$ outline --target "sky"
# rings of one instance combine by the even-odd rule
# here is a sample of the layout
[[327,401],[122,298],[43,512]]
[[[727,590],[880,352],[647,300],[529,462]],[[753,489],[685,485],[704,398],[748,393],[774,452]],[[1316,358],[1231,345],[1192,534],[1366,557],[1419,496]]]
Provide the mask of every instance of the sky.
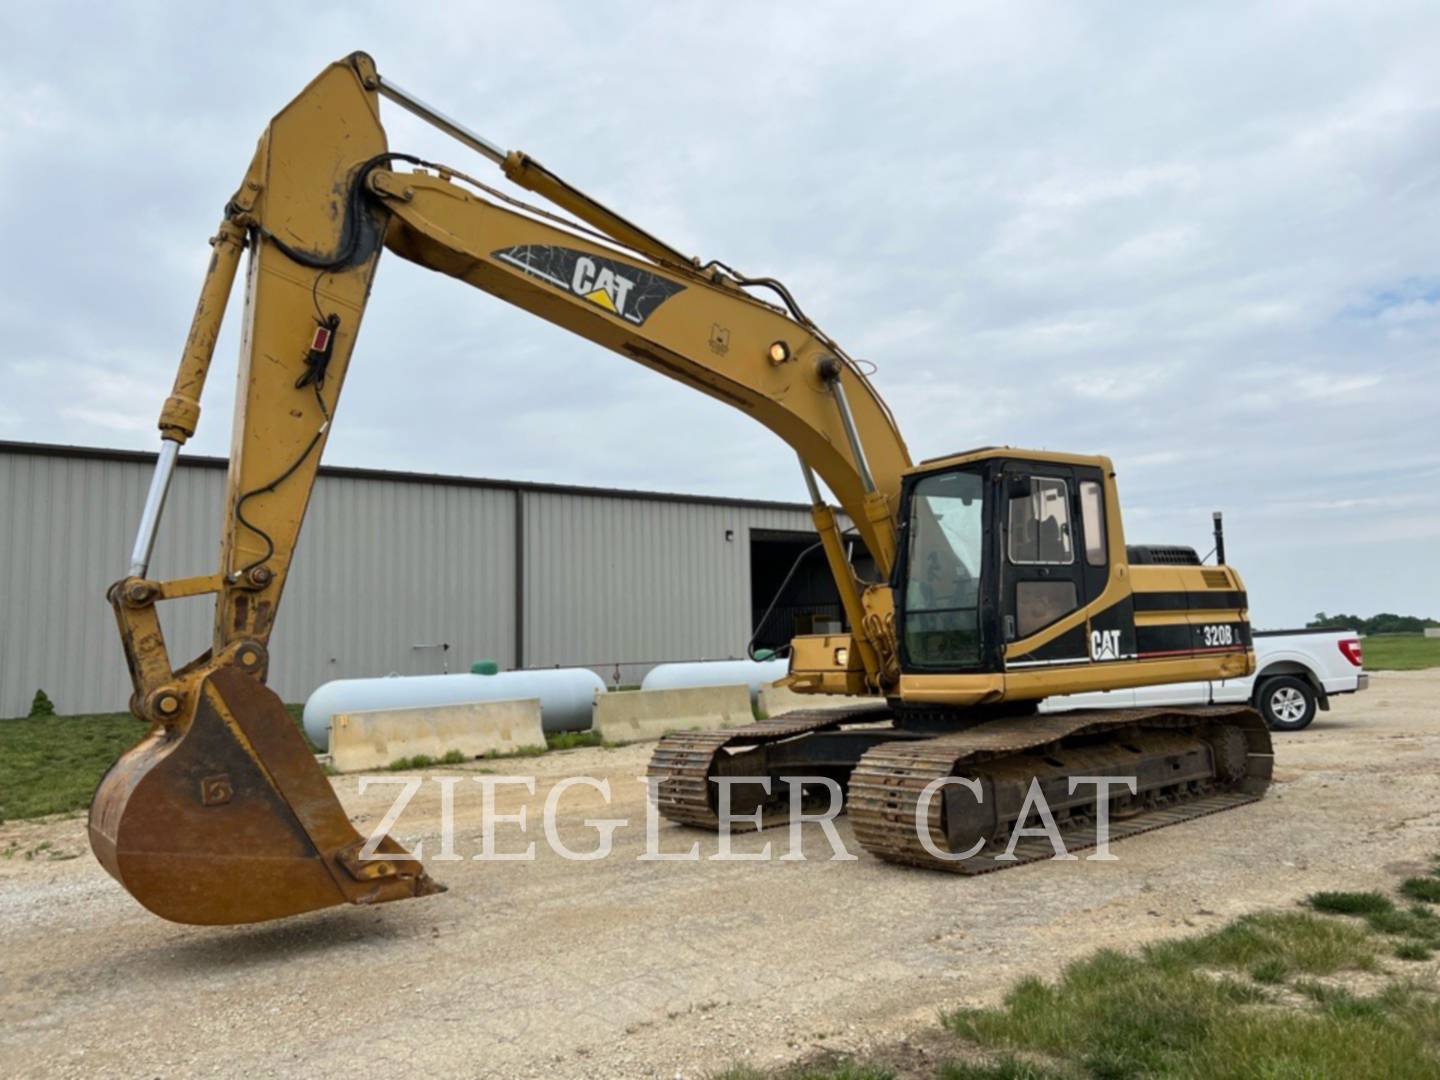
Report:
[[[1106,454],[1115,460],[1129,542],[1209,544],[1211,510],[1225,511],[1228,560],[1244,575],[1258,627],[1298,626],[1319,610],[1440,615],[1440,36],[1440,6],[1425,3],[1176,5],[997,3],[819,4],[607,3],[294,4],[5,4],[0,17],[0,438],[151,450],[220,214],[270,117],[328,62],[363,48],[391,78],[504,147],[522,150],[680,249],[784,280],[806,311],[852,354],[870,361],[916,460],[988,443]],[[325,460],[331,464],[796,501],[806,498],[794,457],[776,437],[735,411],[463,285],[389,256],[383,257]],[[200,430],[186,452],[225,454],[232,406],[238,302],[217,350]],[[482,158],[386,104],[391,147],[504,183]]]

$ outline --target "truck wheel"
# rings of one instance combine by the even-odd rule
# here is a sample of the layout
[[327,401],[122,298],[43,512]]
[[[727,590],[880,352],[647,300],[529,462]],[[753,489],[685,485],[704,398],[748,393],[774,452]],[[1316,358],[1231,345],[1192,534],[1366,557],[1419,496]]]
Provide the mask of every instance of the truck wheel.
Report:
[[1293,676],[1283,675],[1266,679],[1257,696],[1257,704],[1269,727],[1277,731],[1298,731],[1307,727],[1312,721],[1316,712],[1317,700],[1313,689],[1306,681]]

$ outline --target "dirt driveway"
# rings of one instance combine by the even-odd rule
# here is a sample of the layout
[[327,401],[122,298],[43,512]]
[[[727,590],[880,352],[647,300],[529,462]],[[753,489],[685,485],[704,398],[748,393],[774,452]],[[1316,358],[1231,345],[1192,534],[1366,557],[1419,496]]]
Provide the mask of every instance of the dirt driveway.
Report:
[[[1368,693],[1340,700],[1305,733],[1277,736],[1277,786],[1264,803],[1118,843],[1116,862],[1041,863],[971,880],[901,869],[871,859],[835,863],[817,826],[804,831],[806,862],[641,862],[646,847],[643,772],[649,748],[581,750],[500,764],[538,776],[537,796],[501,788],[499,811],[530,805],[531,832],[498,825],[500,851],[539,839],[535,862],[435,862],[431,871],[451,888],[444,896],[370,909],[338,909],[251,928],[199,929],[166,924],[137,907],[89,856],[80,818],[0,825],[0,948],[0,1074],[77,1076],[415,1074],[509,1077],[694,1077],[738,1061],[769,1065],[823,1047],[856,1050],[932,1024],[938,1007],[991,1000],[1020,973],[1048,974],[1082,952],[1203,928],[1257,907],[1289,905],[1318,888],[1364,887],[1378,872],[1440,853],[1440,671],[1377,675]],[[573,773],[610,779],[614,795],[608,807],[587,787],[565,793],[560,838],[579,850],[595,843],[585,818],[629,818],[605,861],[570,862],[549,851],[536,819],[548,788]],[[435,852],[440,789],[428,782],[400,820],[400,836]],[[480,788],[466,781],[455,801],[460,855],[479,852]],[[357,793],[355,778],[336,779],[346,808],[373,827],[396,789]],[[702,857],[716,852],[716,838],[665,825],[659,832],[663,851],[680,851],[699,839]],[[789,847],[783,829],[736,840],[738,851]],[[839,835],[858,853],[842,817]]]

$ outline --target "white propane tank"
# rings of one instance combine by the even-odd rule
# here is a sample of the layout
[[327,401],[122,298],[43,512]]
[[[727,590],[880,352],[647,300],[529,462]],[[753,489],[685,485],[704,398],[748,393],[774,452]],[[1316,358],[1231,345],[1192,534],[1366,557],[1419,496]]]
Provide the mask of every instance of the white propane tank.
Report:
[[421,676],[398,676],[335,680],[318,687],[305,702],[302,725],[311,741],[323,751],[328,749],[331,720],[335,713],[467,704],[489,701],[539,698],[544,732],[590,730],[595,694],[607,691],[603,680],[590,669],[570,668],[509,671],[491,675],[465,673]]
[[788,659],[773,659],[764,661],[739,660],[687,662],[661,664],[651,669],[642,680],[641,690],[675,689],[713,686],[744,685],[749,687],[752,705],[756,703],[761,687],[783,677],[788,673]]

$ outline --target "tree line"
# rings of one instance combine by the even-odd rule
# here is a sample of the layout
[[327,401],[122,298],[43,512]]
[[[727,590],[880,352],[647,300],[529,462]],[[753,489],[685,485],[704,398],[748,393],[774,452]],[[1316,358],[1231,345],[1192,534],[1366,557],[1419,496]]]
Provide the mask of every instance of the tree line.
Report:
[[1430,618],[1390,613],[1381,613],[1367,618],[1348,614],[1329,614],[1320,611],[1306,624],[1307,628],[1342,629],[1352,629],[1366,635],[1410,633],[1422,633],[1426,627],[1440,627],[1440,621]]

